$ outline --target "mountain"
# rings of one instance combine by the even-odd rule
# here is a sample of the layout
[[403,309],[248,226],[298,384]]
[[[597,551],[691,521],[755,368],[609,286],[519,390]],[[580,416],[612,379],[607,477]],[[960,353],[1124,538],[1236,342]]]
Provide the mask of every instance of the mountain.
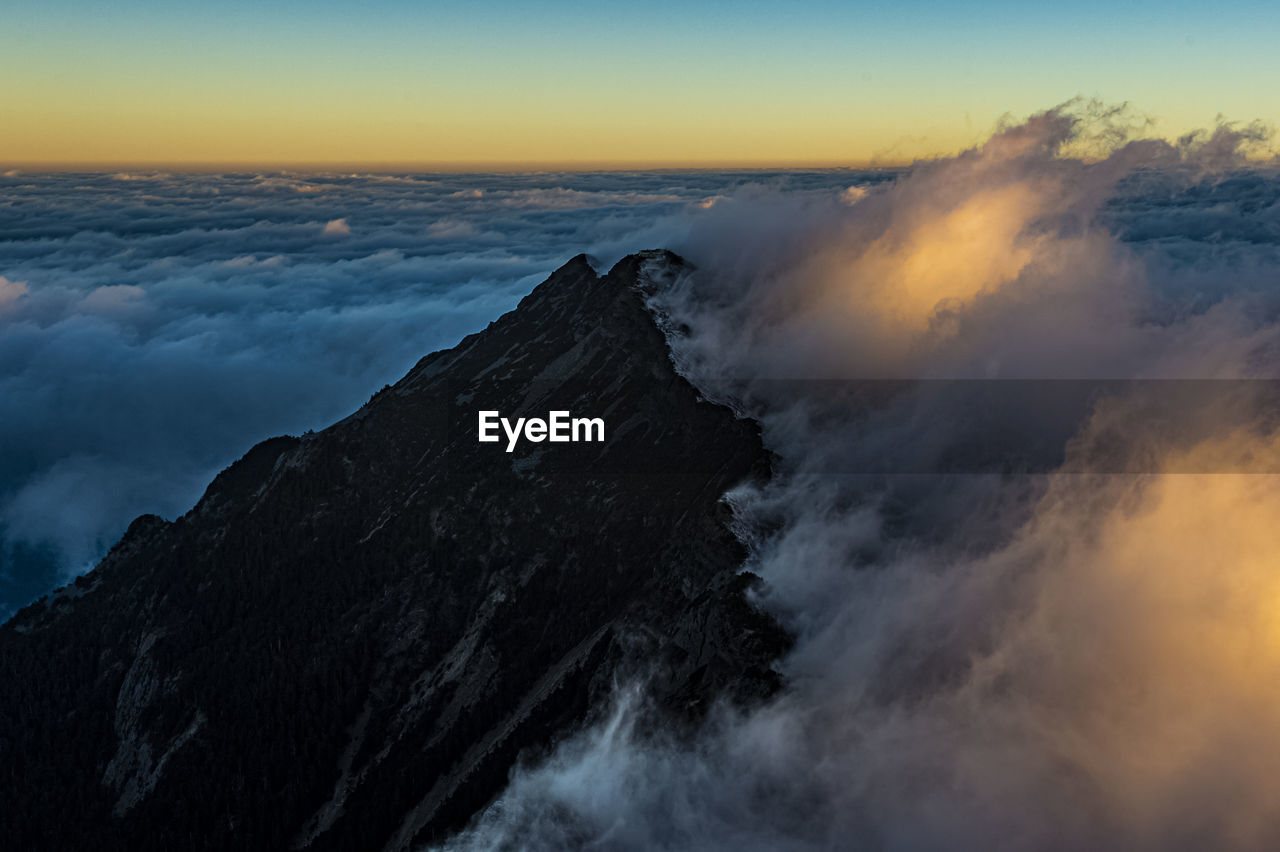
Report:
[[[406,849],[449,836],[501,791],[517,759],[533,759],[605,711],[616,682],[643,676],[666,723],[688,728],[714,700],[755,701],[779,688],[771,663],[786,647],[787,635],[744,597],[754,578],[739,572],[744,553],[730,532],[722,493],[747,478],[767,476],[769,462],[755,425],[706,400],[673,369],[665,339],[644,305],[643,288],[680,271],[683,261],[668,252],[646,252],[626,258],[601,277],[582,255],[568,262],[506,315],[447,351],[433,353],[355,413],[319,433],[265,440],[217,476],[195,508],[175,521],[140,516],[96,569],[17,615],[0,629],[0,759],[6,844],[13,849]],[[487,409],[514,420],[560,410],[605,421],[603,442],[479,442],[479,412]]]

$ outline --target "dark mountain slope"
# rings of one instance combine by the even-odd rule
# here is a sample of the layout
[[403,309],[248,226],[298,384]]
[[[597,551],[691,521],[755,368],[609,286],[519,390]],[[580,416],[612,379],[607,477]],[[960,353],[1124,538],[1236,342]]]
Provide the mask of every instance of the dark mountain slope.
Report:
[[[722,492],[768,466],[755,427],[706,402],[677,373],[637,289],[647,277],[670,274],[681,262],[667,252],[625,258],[600,278],[582,256],[570,261],[491,327],[423,360],[401,382],[376,394],[360,411],[320,433],[264,441],[217,477],[193,511],[173,522],[140,517],[97,569],[0,627],[0,802],[10,849],[402,849],[448,835],[499,792],[520,752],[537,753],[605,707],[614,680],[637,673],[652,676],[652,692],[674,719],[695,717],[718,694],[750,700],[777,688],[770,662],[786,644],[780,629],[745,603],[740,548],[727,531]],[[606,420],[603,443],[479,443],[476,436],[478,409],[541,418],[554,408]]]

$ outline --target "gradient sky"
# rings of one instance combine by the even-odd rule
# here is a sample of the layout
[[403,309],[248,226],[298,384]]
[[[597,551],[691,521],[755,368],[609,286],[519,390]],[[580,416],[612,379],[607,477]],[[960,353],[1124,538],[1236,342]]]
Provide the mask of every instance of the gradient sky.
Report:
[[205,2],[0,0],[0,164],[239,163],[254,164],[375,163],[449,166],[513,164],[775,165],[888,163],[957,150],[982,138],[1005,112],[1019,117],[1079,95],[1129,103],[1159,120],[1165,134],[1213,124],[1215,116],[1280,123],[1279,3],[1240,0],[1215,3],[1079,0],[1061,3],[989,2],[639,2],[559,0],[525,4],[506,2]]

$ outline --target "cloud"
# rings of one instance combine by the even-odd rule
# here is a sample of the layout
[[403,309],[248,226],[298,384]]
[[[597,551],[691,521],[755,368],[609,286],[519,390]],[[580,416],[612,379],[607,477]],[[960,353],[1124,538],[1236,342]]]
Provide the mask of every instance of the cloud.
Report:
[[[758,419],[781,464],[773,482],[727,495],[766,589],[759,600],[797,634],[796,648],[781,663],[788,690],[754,711],[717,710],[691,742],[651,732],[641,684],[622,688],[609,719],[563,744],[549,760],[517,771],[507,792],[449,848],[600,846],[619,849],[1259,849],[1280,842],[1280,813],[1269,790],[1280,763],[1280,638],[1276,625],[1280,555],[1280,413],[1271,389],[1280,359],[1280,303],[1275,174],[1249,166],[1238,139],[1215,133],[1173,143],[1135,137],[1119,114],[1078,103],[1003,127],[988,141],[953,158],[928,162],[846,204],[841,186],[824,191],[744,187],[691,222],[680,248],[699,268],[655,299],[686,333],[672,339],[679,365],[698,385]],[[1051,472],[1020,475],[978,467],[947,475],[945,462],[970,462],[989,388],[1014,388],[1058,440]],[[925,476],[893,465],[905,453],[931,460]],[[1067,387],[1092,390],[1060,406]]]
[[0,314],[15,308],[18,301],[28,293],[28,287],[25,281],[12,281],[0,275]]
[[[359,407],[374,390],[400,377],[418,358],[485,326],[572,255],[584,250],[608,263],[631,251],[666,243],[688,226],[685,204],[762,178],[758,173],[666,175],[381,175],[293,172],[257,174],[31,174],[5,187],[11,205],[0,209],[0,557],[0,616],[89,565],[144,511],[172,517],[190,508],[212,476],[262,438],[323,427]],[[337,240],[316,223],[357,222]]]
[[[680,367],[707,391],[759,419],[781,465],[774,484],[727,495],[767,590],[760,600],[800,637],[783,665],[790,689],[749,714],[719,709],[693,743],[653,734],[640,684],[621,688],[613,715],[515,776],[508,792],[455,846],[511,842],[550,849],[593,839],[612,848],[801,849],[858,844],[874,848],[1268,848],[1280,830],[1266,793],[1280,761],[1272,617],[1277,542],[1266,519],[1275,516],[1276,414],[1268,388],[1280,349],[1280,181],[1264,166],[1266,133],[1231,124],[1173,143],[1150,138],[1129,114],[1079,104],[1006,126],[974,150],[899,172],[537,175],[144,175],[142,179],[25,174],[0,222],[0,574],[9,607],[26,602],[41,553],[64,579],[93,561],[139,512],[182,513],[215,472],[265,436],[320,427],[347,413],[425,354],[485,325],[568,257],[584,250],[608,263],[631,250],[670,245],[699,267],[657,300],[689,333],[673,342]],[[1055,441],[1049,475],[994,473],[983,461],[952,475],[936,471],[972,460],[989,387],[1038,388],[1033,414]],[[858,381],[909,380],[909,385],[869,405]],[[316,223],[355,220],[361,228],[331,240]],[[1059,406],[1061,388],[1102,381],[1098,390]],[[1169,419],[1167,387],[1190,389]]]
[[432,223],[426,228],[429,236],[435,239],[464,239],[476,237],[479,233],[475,225],[469,222],[447,219],[443,219]]
[[[131,506],[150,501],[173,490],[175,485],[189,491],[202,487],[204,470],[147,468],[130,461],[90,456],[69,456],[58,460],[28,480],[6,503],[0,519],[8,529],[18,531],[22,542],[49,542],[55,548],[62,570],[61,578],[64,582],[89,569],[114,541],[117,529],[133,520]],[[85,499],[85,495],[99,492],[110,482],[111,499]]]
[[165,180],[171,176],[163,172],[144,173],[120,172],[110,175],[112,180],[126,182],[135,182],[139,181],[144,182]]
[[346,218],[339,218],[327,222],[323,229],[323,234],[330,236],[346,236],[350,235],[351,231]]
[[845,188],[840,194],[840,199],[845,203],[851,205],[855,204],[865,198],[868,192],[866,187],[854,185]]
[[101,313],[107,313],[125,311],[138,307],[141,301],[145,299],[145,292],[140,286],[123,284],[121,285],[106,285],[98,287],[88,293],[83,299],[80,304],[85,311]]

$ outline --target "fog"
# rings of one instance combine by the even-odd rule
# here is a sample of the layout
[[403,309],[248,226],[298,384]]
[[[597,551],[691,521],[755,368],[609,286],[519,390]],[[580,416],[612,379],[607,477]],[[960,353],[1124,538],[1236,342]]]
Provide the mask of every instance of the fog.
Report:
[[[699,267],[653,300],[672,320],[677,364],[710,395],[759,420],[781,463],[772,483],[727,494],[764,590],[757,601],[797,634],[796,648],[778,664],[788,686],[762,708],[718,708],[691,742],[647,734],[644,683],[622,685],[610,712],[543,762],[516,770],[507,791],[449,848],[788,849],[1260,849],[1280,843],[1280,639],[1280,442],[1272,381],[1280,364],[1280,188],[1264,127],[1226,125],[1176,141],[1146,138],[1128,113],[1076,102],[1000,128],[985,143],[956,157],[921,163],[896,181],[850,191],[804,192],[749,186],[712,206],[675,246]],[[1010,417],[1052,412],[1053,459],[972,461],[973,417],[991,387],[1039,391],[1036,403]],[[1085,382],[1093,389],[1059,408],[1042,404]]]

